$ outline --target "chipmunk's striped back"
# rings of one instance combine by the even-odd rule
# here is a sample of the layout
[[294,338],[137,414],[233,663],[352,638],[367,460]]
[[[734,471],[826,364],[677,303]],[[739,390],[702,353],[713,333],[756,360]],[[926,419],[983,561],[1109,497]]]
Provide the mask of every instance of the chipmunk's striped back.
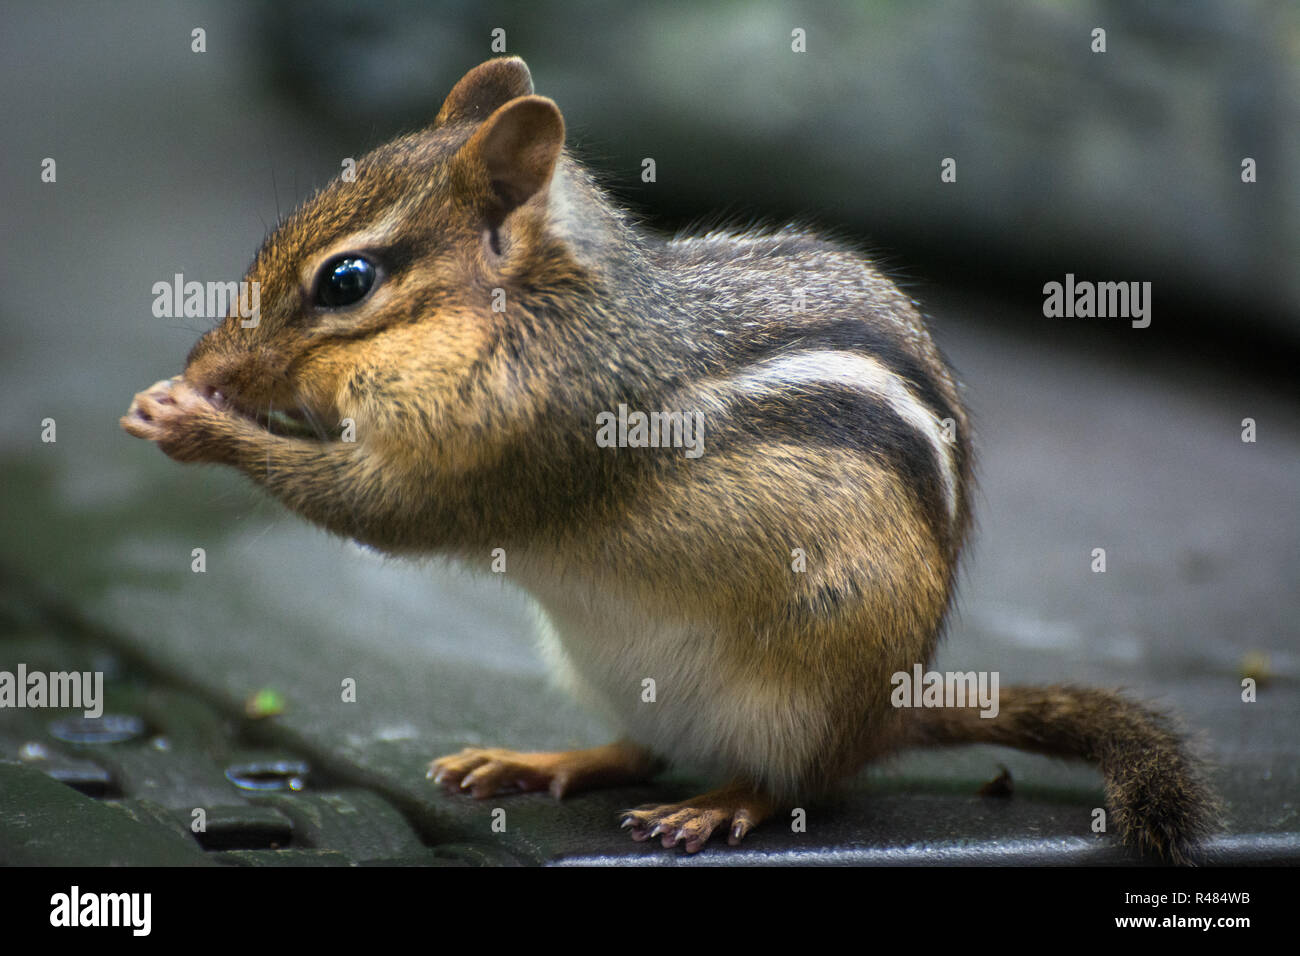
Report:
[[[970,449],[967,418],[954,376],[927,331],[913,303],[860,256],[808,233],[789,228],[777,233],[715,234],[669,242],[668,252],[678,259],[677,275],[694,286],[696,298],[707,303],[696,330],[707,371],[704,389],[726,413],[713,421],[714,430],[734,430],[737,437],[781,436],[805,442],[853,448],[901,476],[933,532],[954,560],[969,522]],[[718,309],[718,326],[709,329],[707,315]],[[720,269],[718,259],[727,256],[729,269]]]

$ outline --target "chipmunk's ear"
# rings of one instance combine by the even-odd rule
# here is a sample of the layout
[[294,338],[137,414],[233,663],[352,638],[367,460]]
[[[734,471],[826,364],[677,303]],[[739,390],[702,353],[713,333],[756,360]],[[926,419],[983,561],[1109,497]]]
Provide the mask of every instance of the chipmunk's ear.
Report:
[[520,57],[504,57],[487,61],[470,70],[455,86],[447,97],[435,119],[434,126],[438,127],[453,122],[481,122],[500,106],[515,98],[532,94],[534,89],[529,69]]
[[552,100],[535,94],[516,98],[497,108],[481,125],[456,155],[455,162],[461,171],[484,212],[501,218],[548,186],[564,144],[565,128],[560,110]]

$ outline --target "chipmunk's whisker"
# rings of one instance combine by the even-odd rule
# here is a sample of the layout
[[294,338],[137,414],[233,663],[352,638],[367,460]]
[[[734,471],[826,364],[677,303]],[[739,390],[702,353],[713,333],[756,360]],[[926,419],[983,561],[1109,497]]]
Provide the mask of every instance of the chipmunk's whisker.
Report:
[[297,406],[286,409],[276,409],[273,401],[267,401],[266,412],[257,414],[256,419],[268,432],[285,437],[297,437],[323,439],[319,425],[314,422],[309,422],[308,412]]
[[318,440],[327,441],[333,437],[328,431],[322,422],[318,414],[308,405],[302,401],[295,388],[295,396],[299,410],[302,414],[307,425],[314,433]]

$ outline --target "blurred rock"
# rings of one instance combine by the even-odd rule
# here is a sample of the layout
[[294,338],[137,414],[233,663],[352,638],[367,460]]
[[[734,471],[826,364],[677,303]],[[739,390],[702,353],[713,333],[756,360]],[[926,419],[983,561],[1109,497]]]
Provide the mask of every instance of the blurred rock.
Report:
[[[657,0],[622,7],[590,2],[555,7],[499,2],[447,2],[436,10],[395,0],[371,3],[360,13],[349,3],[296,1],[263,7],[264,63],[312,111],[366,144],[429,120],[444,94],[465,69],[490,56],[491,30],[505,29],[506,51],[526,57],[540,91],[559,102],[570,124],[570,139],[622,195],[669,223],[720,211],[780,218],[801,215],[868,234],[878,243],[966,263],[1000,282],[1021,283],[1031,291],[1069,271],[1105,279],[1153,281],[1157,300],[1232,305],[1219,321],[1260,325],[1300,344],[1300,194],[1295,183],[1300,151],[1300,5],[1249,0],[1137,3],[1093,1],[1060,5],[1014,0],[821,5],[812,3],[680,4]],[[640,160],[656,158],[658,183],[640,183]],[[940,162],[957,159],[957,181],[940,183]],[[1241,182],[1244,157],[1256,160],[1258,182]],[[806,30],[807,53],[791,52],[793,29]],[[1106,52],[1092,53],[1094,27],[1106,30]]]

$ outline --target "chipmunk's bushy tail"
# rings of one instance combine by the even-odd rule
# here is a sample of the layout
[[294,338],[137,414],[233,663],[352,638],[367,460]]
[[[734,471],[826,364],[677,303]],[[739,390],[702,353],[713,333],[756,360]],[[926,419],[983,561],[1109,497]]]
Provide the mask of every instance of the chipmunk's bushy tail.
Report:
[[1180,864],[1194,864],[1199,856],[1197,844],[1215,828],[1220,804],[1205,779],[1205,770],[1167,717],[1112,692],[1061,685],[1002,688],[996,717],[982,718],[978,707],[916,709],[911,714],[905,743],[912,746],[941,746],[974,743],[997,744],[1053,756],[1083,759],[1097,764],[1103,773],[1110,818],[1125,842],[1143,852]]

